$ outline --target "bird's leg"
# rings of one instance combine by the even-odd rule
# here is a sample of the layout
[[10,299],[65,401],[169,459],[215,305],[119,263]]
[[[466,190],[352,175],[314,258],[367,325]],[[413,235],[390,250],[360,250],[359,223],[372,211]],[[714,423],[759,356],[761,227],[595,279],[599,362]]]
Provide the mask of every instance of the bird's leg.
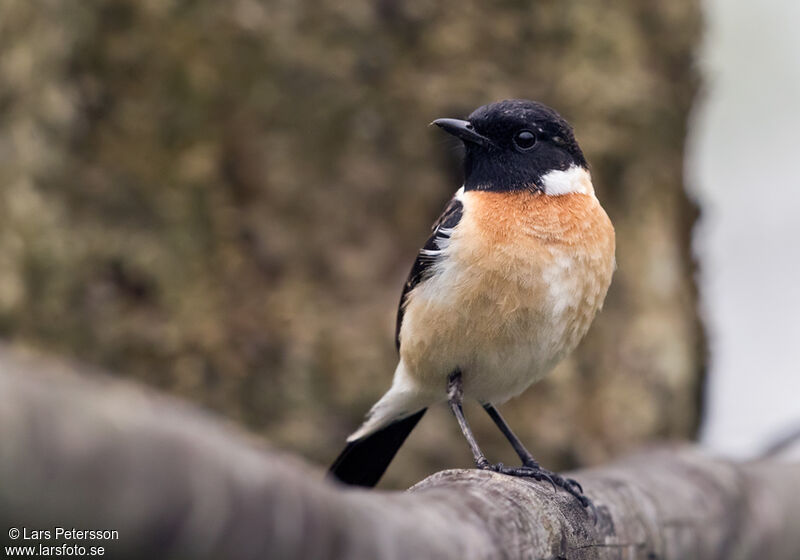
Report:
[[463,395],[462,378],[461,371],[457,369],[450,374],[447,385],[448,403],[459,424],[461,430],[470,447],[477,467],[481,469],[488,469],[491,465],[483,453],[480,449],[472,431],[467,422],[462,409]]
[[529,451],[525,447],[520,440],[514,433],[496,408],[491,403],[486,403],[482,406],[507,439],[519,457],[525,467],[540,468],[540,466]]
[[462,376],[460,370],[455,370],[448,378],[447,392],[449,405],[458,422],[462,432],[471,449],[477,468],[511,476],[532,478],[538,481],[548,481],[555,487],[560,487],[572,495],[585,507],[595,509],[590,500],[582,494],[582,489],[577,482],[541,468],[511,430],[494,407],[489,404],[483,406],[512,444],[524,463],[523,467],[508,467],[501,463],[491,464],[480,449],[470,427],[465,418],[462,407],[463,395]]
[[573,479],[563,477],[557,473],[543,469],[514,433],[494,406],[486,402],[483,407],[507,439],[523,463],[523,468],[506,467],[501,464],[494,466],[493,470],[514,476],[529,477],[539,480],[546,480],[556,487],[560,487],[578,499],[584,507],[594,507],[584,495],[581,485]]

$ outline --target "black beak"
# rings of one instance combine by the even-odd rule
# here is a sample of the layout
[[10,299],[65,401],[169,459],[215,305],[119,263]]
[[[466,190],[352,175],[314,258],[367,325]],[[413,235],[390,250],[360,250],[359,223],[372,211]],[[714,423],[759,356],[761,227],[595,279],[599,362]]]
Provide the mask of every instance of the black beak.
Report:
[[465,142],[468,142],[486,147],[494,146],[492,141],[475,131],[474,127],[469,121],[449,118],[435,119],[431,124],[438,126],[447,132],[459,138]]

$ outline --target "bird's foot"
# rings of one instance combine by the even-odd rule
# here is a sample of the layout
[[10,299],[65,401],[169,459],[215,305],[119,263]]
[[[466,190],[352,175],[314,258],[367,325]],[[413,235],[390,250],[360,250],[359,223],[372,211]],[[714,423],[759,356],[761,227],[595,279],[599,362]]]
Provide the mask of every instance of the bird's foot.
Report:
[[577,499],[582,506],[595,512],[596,509],[592,502],[583,493],[582,487],[578,482],[573,479],[564,477],[557,473],[545,469],[538,465],[535,461],[529,462],[526,465],[517,467],[507,466],[501,463],[492,464],[487,461],[478,464],[477,467],[482,470],[488,470],[502,474],[518,477],[529,478],[539,481],[547,481],[553,486],[554,492],[557,488],[561,488]]

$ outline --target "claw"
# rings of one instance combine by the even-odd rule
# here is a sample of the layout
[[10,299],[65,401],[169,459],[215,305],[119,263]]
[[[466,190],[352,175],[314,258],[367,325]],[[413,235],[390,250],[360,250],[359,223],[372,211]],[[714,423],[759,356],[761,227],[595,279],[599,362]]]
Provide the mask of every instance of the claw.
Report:
[[579,483],[575,480],[567,477],[566,482],[571,486],[576,487],[578,492],[582,494],[583,494],[583,489],[580,483]]
[[545,471],[540,470],[540,476],[551,484],[553,488],[553,492],[557,492],[557,484],[553,477]]
[[497,473],[511,476],[532,478],[538,481],[547,481],[552,485],[554,493],[560,487],[578,500],[582,507],[589,509],[596,523],[598,519],[597,510],[593,503],[584,495],[582,486],[574,479],[562,477],[561,475],[546,470],[539,467],[533,467],[529,465],[525,465],[520,467],[506,467],[503,463],[491,464],[487,461],[478,463],[478,468],[482,470],[490,470]]
[[593,519],[594,525],[597,525],[599,518],[598,510],[597,509],[593,502],[584,496],[582,496],[583,500],[581,500],[581,504],[582,504],[584,508],[588,508],[590,510],[590,514]]

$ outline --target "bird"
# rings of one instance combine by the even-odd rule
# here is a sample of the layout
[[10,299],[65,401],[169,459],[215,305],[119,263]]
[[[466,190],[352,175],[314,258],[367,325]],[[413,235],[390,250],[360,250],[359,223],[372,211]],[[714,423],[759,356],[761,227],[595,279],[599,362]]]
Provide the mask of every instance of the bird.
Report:
[[[549,482],[574,496],[585,507],[593,506],[578,482],[542,468],[499,414],[497,406],[516,396],[543,377],[578,345],[602,306],[616,266],[614,227],[596,196],[589,167],[570,124],[553,109],[536,101],[513,99],[486,104],[472,112],[466,119],[440,118],[431,123],[462,141],[464,182],[446,206],[414,262],[400,298],[395,336],[399,358],[390,388],[369,411],[363,424],[347,438],[347,445],[329,469],[330,476],[346,484],[369,487],[376,485],[402,444],[430,406],[447,402],[468,444],[478,469]],[[477,400],[508,440],[523,464],[517,467],[490,463],[480,448],[461,408],[465,398]]]

